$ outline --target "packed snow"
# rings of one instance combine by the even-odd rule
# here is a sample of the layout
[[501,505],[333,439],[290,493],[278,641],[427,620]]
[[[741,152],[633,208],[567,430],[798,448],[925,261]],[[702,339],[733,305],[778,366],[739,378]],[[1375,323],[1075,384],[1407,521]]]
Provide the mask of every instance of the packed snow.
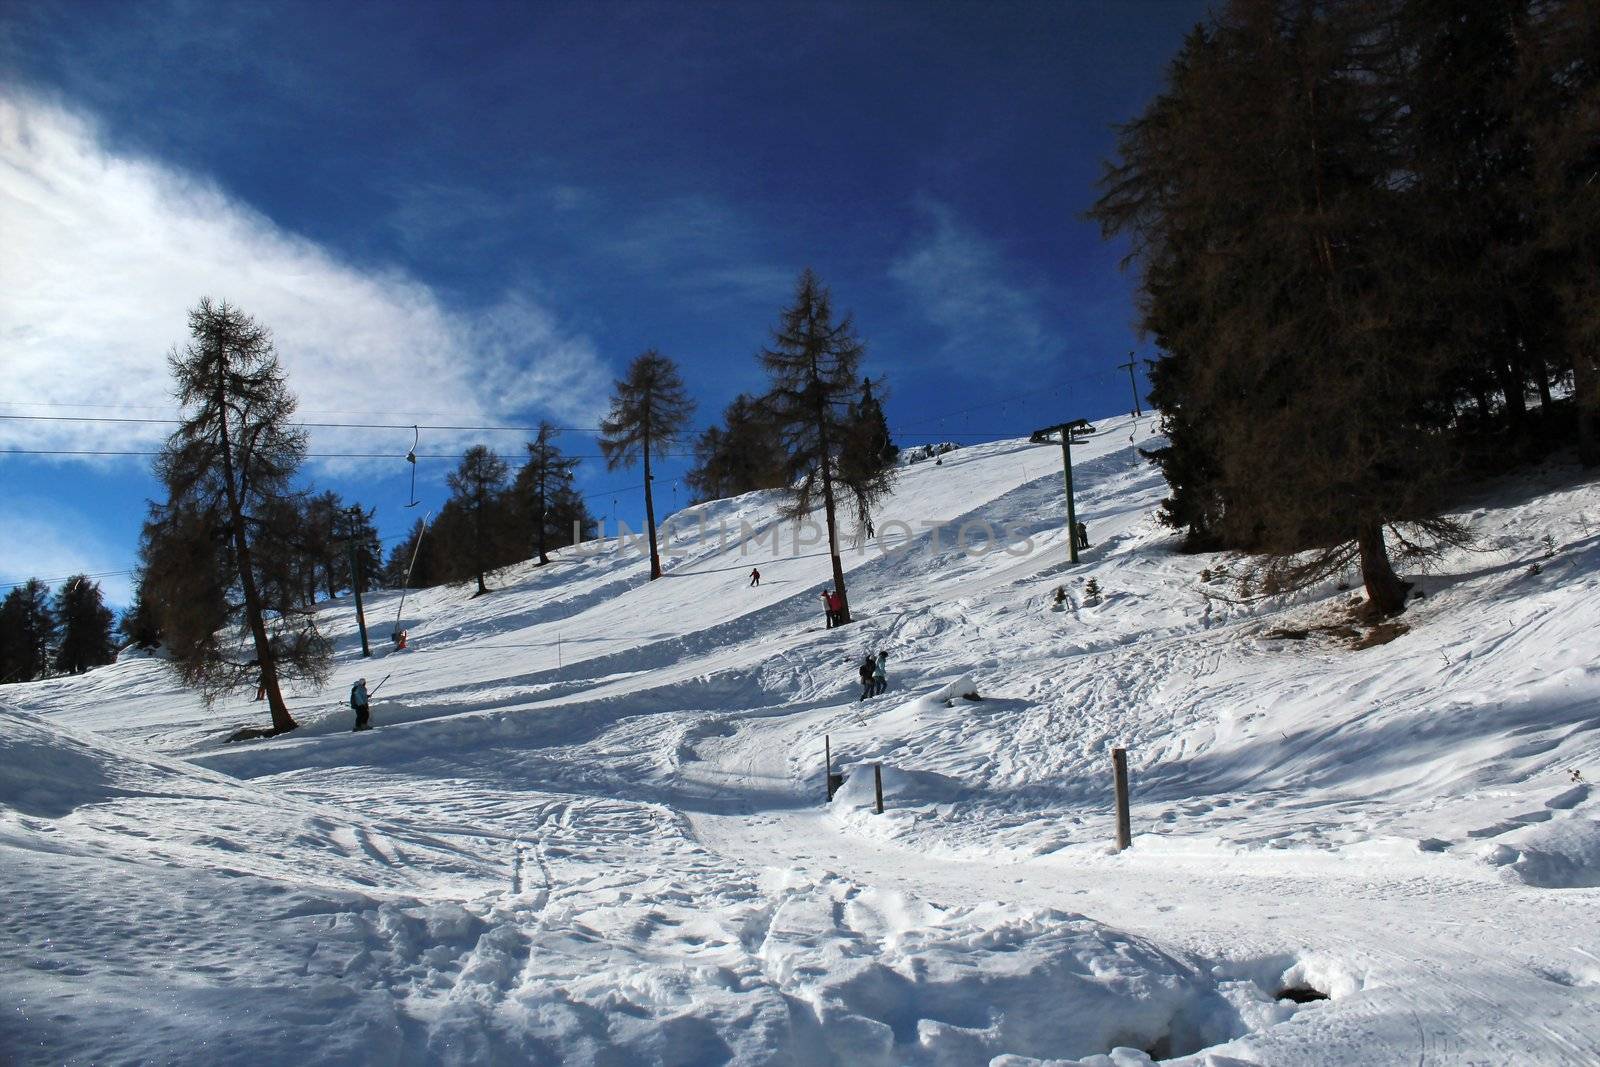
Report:
[[[820,531],[779,521],[771,492],[687,508],[666,523],[666,578],[653,583],[635,542],[583,546],[491,576],[492,594],[473,599],[471,585],[365,597],[375,656],[362,659],[350,600],[327,603],[320,621],[339,647],[334,683],[290,701],[303,727],[287,737],[227,744],[224,737],[267,716],[244,692],[207,711],[160,659],[132,652],[91,674],[0,688],[0,1061],[23,1064],[112,1062],[928,1065],[1600,1063],[1600,665],[1600,488],[1560,462],[1504,482],[1461,513],[1480,542],[1422,574],[1402,630],[1371,633],[1347,619],[1360,584],[1241,604],[1212,572],[1228,560],[1180,554],[1153,516],[1165,486],[1136,450],[1157,443],[1150,419],[1119,418],[1074,445],[1078,511],[1093,543],[1076,567],[1067,563],[1060,446],[999,441],[904,466],[872,539],[844,536],[853,624],[824,628],[819,593],[832,579]],[[1129,750],[1134,847],[1114,851],[1110,747]],[[855,665],[878,649],[888,652],[888,693],[860,701]],[[355,733],[343,696],[358,676],[376,688],[371,732]],[[844,781],[828,802],[823,738]]]

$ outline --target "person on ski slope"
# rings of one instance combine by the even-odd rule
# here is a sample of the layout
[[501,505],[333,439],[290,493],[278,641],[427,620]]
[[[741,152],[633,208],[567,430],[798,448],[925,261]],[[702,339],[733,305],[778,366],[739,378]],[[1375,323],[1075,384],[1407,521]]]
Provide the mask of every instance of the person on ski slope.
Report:
[[755,587],[759,586],[761,577],[758,569],[753,568],[751,572],[749,586],[751,587]]
[[842,624],[842,616],[844,605],[842,595],[835,591],[831,591],[826,594],[829,616],[831,620],[831,625],[837,626]]
[[874,664],[872,676],[872,687],[874,696],[883,694],[887,689],[886,662],[887,655],[885,651],[879,651]]
[[356,718],[353,732],[362,730],[369,729],[369,700],[365,678],[360,678],[355,683],[352,688],[349,700],[350,706],[354,710]]
[[858,668],[858,673],[862,686],[862,690],[858,702],[863,701],[873,694],[873,683],[875,664],[875,659],[869,651]]
[[835,625],[835,619],[832,595],[830,591],[825,588],[821,594],[821,598],[824,604],[825,616],[825,628],[830,628]]

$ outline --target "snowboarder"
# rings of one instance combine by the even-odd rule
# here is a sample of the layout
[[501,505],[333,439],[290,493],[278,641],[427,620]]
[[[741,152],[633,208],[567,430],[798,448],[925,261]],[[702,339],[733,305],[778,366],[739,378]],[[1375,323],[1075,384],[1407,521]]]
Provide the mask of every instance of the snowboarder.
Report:
[[1076,523],[1075,533],[1076,547],[1080,550],[1088,549],[1090,545],[1087,535],[1086,525],[1081,521]]
[[352,688],[349,702],[356,715],[355,725],[352,732],[369,729],[369,700],[365,677],[357,680]]
[[872,695],[882,695],[887,689],[886,667],[887,655],[885,651],[879,651],[874,664],[872,676]]
[[749,586],[752,587],[758,587],[760,583],[760,571],[754,567],[751,572]]
[[876,662],[872,654],[868,652],[857,670],[862,686],[862,690],[858,702],[863,701],[873,694],[874,674]]

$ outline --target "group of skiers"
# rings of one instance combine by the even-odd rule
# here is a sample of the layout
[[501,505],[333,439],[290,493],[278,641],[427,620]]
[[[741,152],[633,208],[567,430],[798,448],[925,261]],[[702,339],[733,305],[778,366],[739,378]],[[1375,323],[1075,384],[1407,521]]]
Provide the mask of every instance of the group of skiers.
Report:
[[825,611],[825,628],[831,628],[840,624],[844,606],[843,599],[839,593],[829,589],[824,589],[821,594]]
[[862,684],[862,692],[858,702],[885,692],[887,687],[886,666],[887,654],[882,650],[875,655],[868,653],[858,669],[859,676]]

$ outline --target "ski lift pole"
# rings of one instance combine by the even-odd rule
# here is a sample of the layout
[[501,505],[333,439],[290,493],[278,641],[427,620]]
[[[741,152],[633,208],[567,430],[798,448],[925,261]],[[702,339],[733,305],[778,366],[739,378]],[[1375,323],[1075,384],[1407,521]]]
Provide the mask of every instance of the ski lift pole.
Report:
[[355,606],[363,657],[371,657],[362,599],[362,574],[356,540],[352,539],[349,544],[349,557]]
[[1069,537],[1069,558],[1071,563],[1075,564],[1079,563],[1077,527],[1070,446],[1071,434],[1069,429],[1063,428],[1061,433],[1067,514],[1067,530]]
[[431,519],[431,511],[424,518],[421,530],[419,530],[416,544],[406,574],[402,588],[402,595],[397,612],[394,628],[394,636],[398,638],[405,599],[409,589],[409,583],[420,548],[422,538]]
[[1092,430],[1085,419],[1077,420],[1036,430],[1030,436],[1031,443],[1044,443],[1053,432],[1060,435],[1063,457],[1066,500],[1069,559],[1072,564],[1079,563],[1077,530],[1070,446],[1071,438],[1075,429]]

